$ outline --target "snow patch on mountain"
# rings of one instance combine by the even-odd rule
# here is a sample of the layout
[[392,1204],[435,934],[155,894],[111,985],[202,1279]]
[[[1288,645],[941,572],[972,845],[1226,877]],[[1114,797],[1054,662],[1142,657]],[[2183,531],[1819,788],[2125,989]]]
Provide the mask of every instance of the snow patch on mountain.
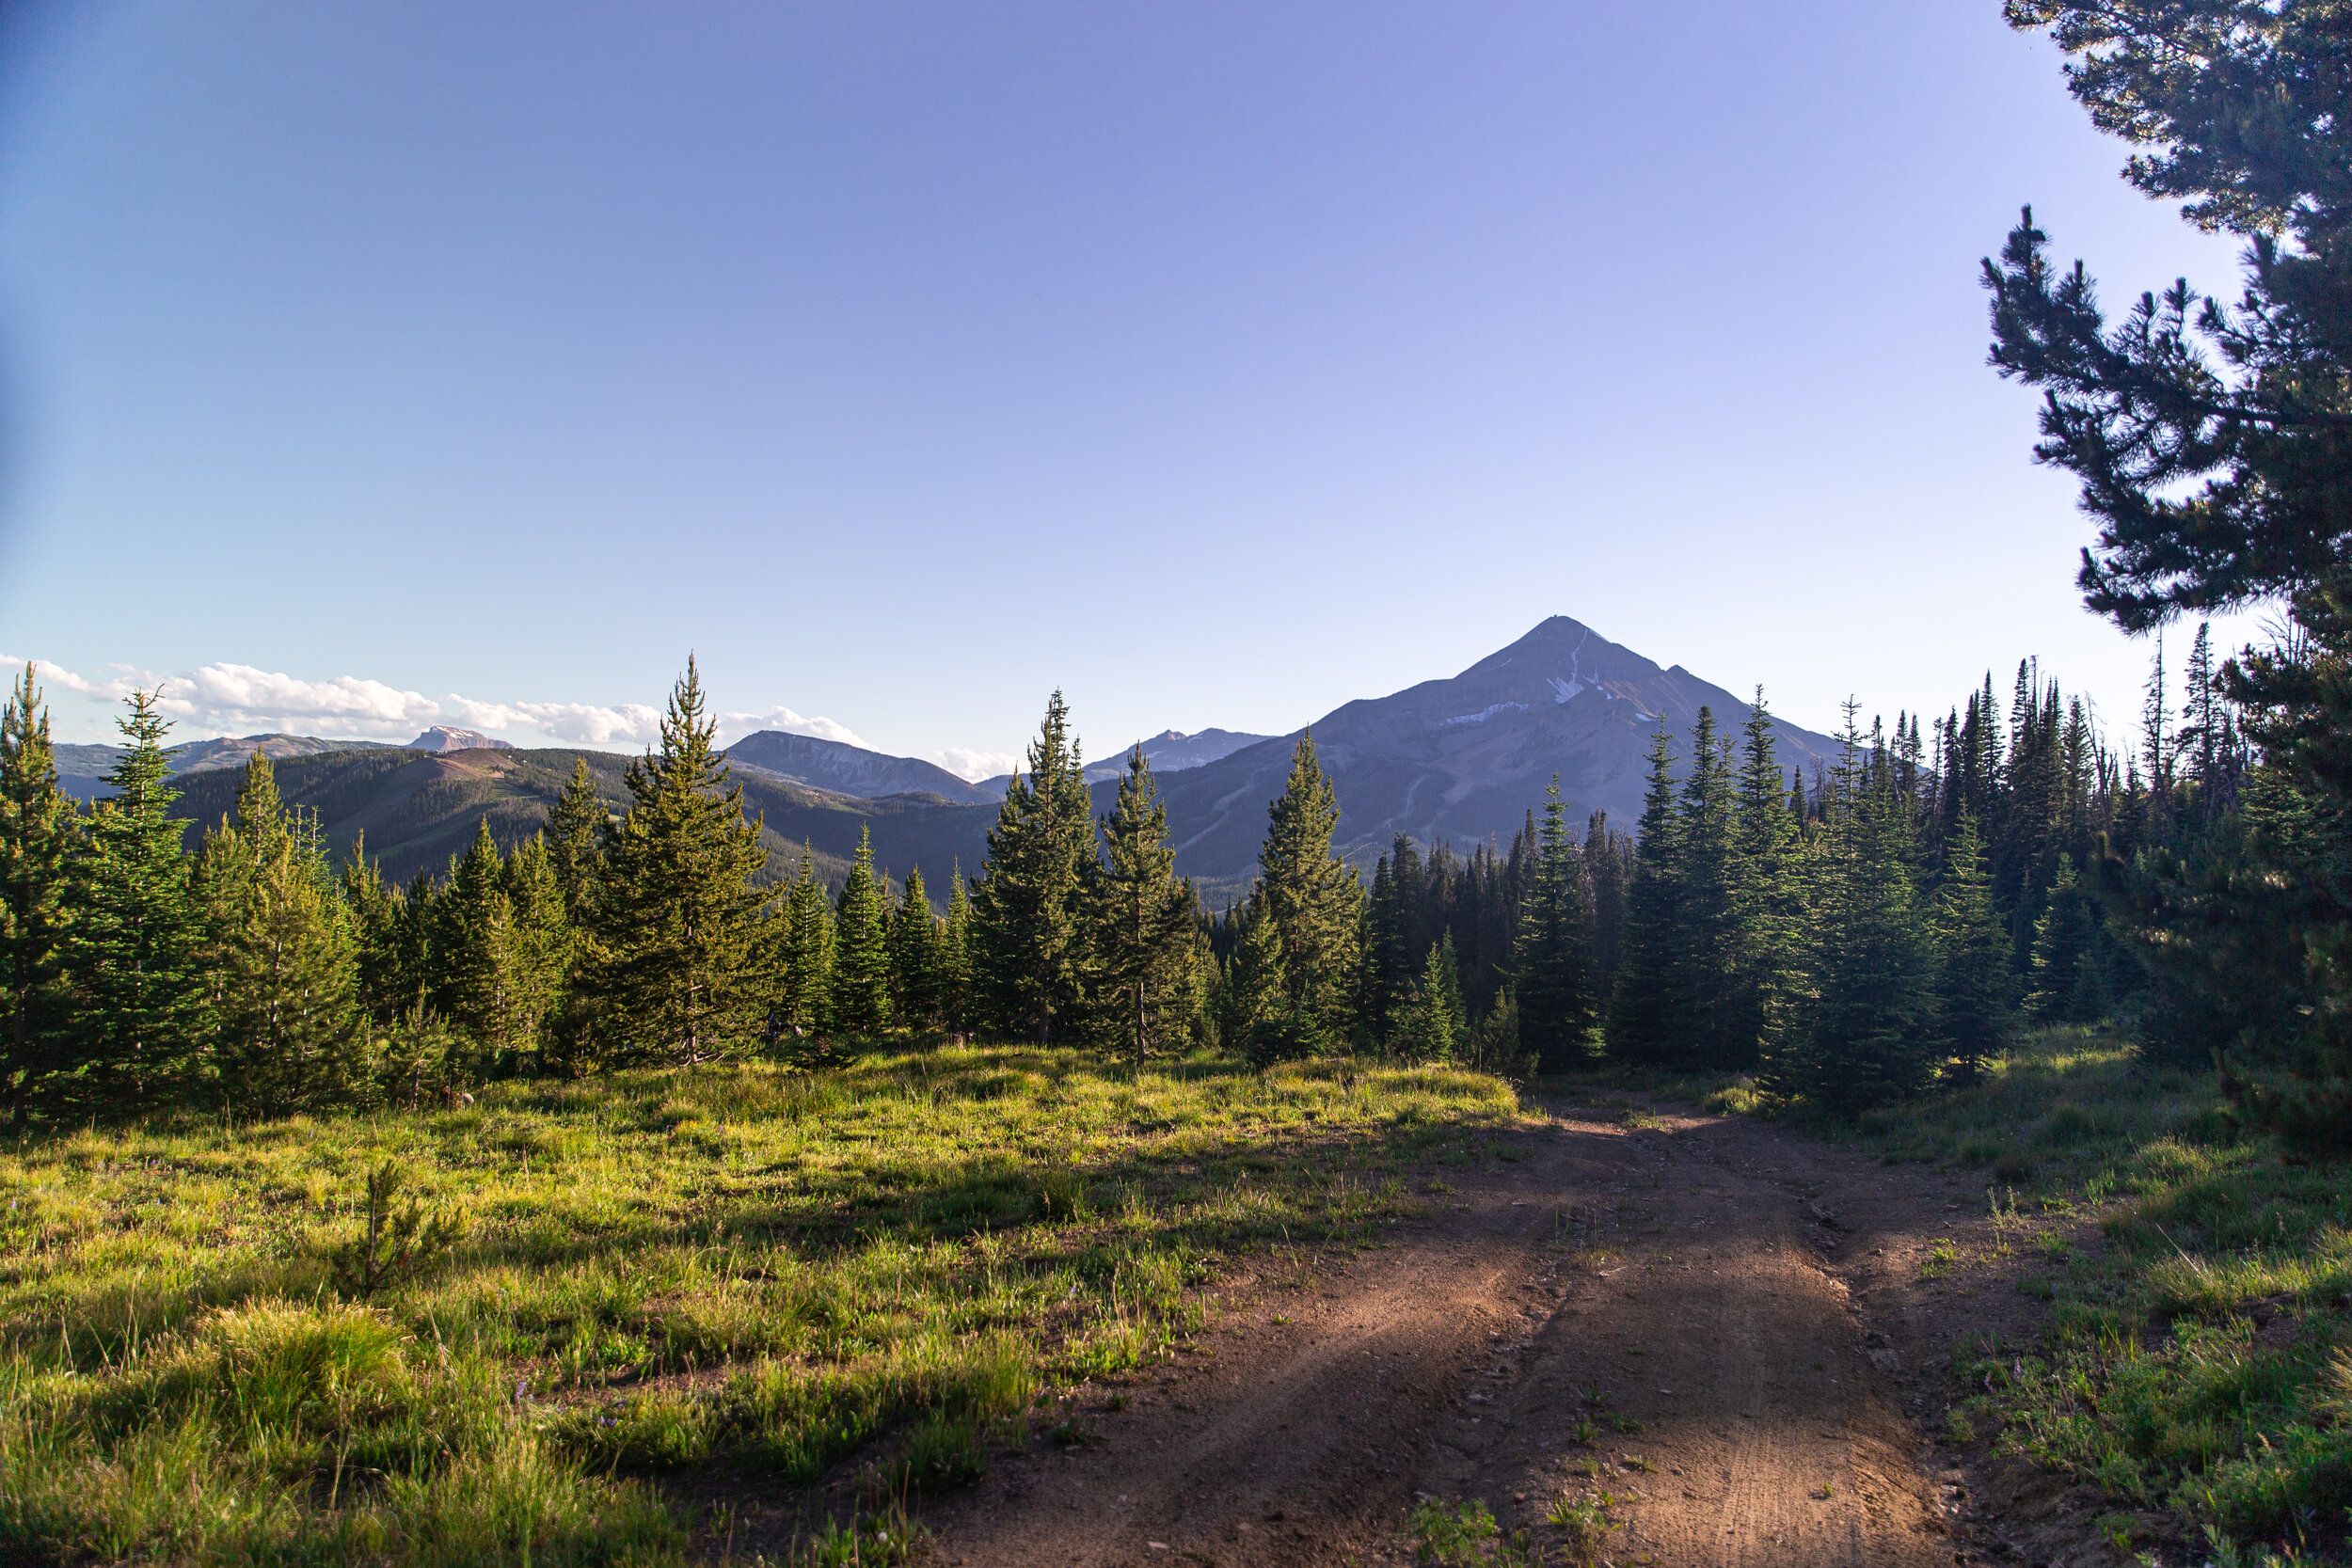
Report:
[[1476,713],[1455,716],[1442,721],[1442,724],[1447,727],[1484,722],[1505,711],[1525,710],[1529,705],[1523,702],[1505,701],[1496,703]]

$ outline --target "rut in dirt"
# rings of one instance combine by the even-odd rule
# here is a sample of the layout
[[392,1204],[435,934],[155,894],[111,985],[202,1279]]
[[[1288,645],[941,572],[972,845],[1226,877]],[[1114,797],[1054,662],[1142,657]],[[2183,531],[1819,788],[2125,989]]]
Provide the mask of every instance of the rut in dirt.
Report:
[[1516,1138],[1515,1158],[1464,1176],[1380,1249],[1329,1268],[1311,1288],[1270,1291],[1221,1321],[1185,1365],[1136,1389],[1127,1408],[1089,1391],[1094,1444],[1015,1455],[976,1491],[924,1511],[941,1562],[971,1565],[1403,1563],[1412,1560],[1407,1519],[1418,1498],[1483,1499],[1505,1527],[1563,1543],[1544,1515],[1563,1497],[1608,1500],[1603,1557],[1679,1565],[1820,1564],[1876,1568],[1945,1568],[1962,1559],[1921,1442],[1902,1410],[1896,1366],[1821,1254],[1841,1244],[1818,1220],[1848,1197],[1880,1212],[1874,1224],[1931,1227],[1943,1216],[1941,1188],[1921,1186],[1905,1207],[1879,1169],[1756,1123],[1667,1115],[1640,1131],[1569,1111]]

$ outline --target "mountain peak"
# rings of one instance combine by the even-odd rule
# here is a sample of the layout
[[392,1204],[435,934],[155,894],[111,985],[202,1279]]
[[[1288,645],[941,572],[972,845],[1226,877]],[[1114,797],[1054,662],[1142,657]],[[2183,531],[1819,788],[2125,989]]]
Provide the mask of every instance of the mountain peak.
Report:
[[435,724],[425,730],[405,749],[438,753],[475,750],[515,750],[511,743],[472,730]]

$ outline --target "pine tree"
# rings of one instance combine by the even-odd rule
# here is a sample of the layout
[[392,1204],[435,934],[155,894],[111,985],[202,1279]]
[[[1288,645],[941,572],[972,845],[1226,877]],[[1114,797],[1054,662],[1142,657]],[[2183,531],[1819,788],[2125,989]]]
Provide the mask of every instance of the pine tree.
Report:
[[2099,997],[2092,959],[2097,932],[2094,907],[2071,861],[2061,863],[2044,910],[2035,927],[2027,1004],[2035,1020],[2045,1022],[2087,1022],[2097,1017]]
[[248,761],[233,816],[208,834],[197,859],[194,879],[209,937],[203,971],[211,986],[215,1069],[244,1101],[278,1112],[365,1096],[372,1088],[362,1049],[357,937],[311,816],[285,807],[267,753],[257,751]]
[[1915,838],[1906,806],[1887,777],[1877,777],[1868,766],[1849,702],[1838,764],[1826,802],[1813,915],[1816,942],[1807,965],[1810,983],[1784,1046],[1766,1061],[1763,1080],[1769,1093],[1801,1097],[1836,1112],[1850,1113],[1915,1093],[1927,1078],[1926,1025],[1931,995],[1933,955],[1915,883]]
[[599,870],[602,838],[612,823],[609,812],[596,793],[586,757],[577,757],[571,777],[549,811],[546,824],[547,848],[554,877],[574,919],[586,909],[590,888]]
[[364,832],[358,837],[341,880],[341,891],[356,938],[360,1006],[370,1022],[389,1026],[418,1003],[419,990],[406,972],[405,932],[407,923],[405,901],[399,890],[387,884],[377,862],[368,855]]
[[1430,947],[1400,1033],[1398,1050],[1409,1060],[1432,1062],[1453,1061],[1468,1046],[1468,1031],[1455,947],[1449,933]]
[[520,1054],[545,1057],[556,1045],[555,1034],[566,1004],[575,949],[568,906],[546,835],[540,832],[511,850],[501,867],[501,886],[509,912],[511,948],[507,960],[510,989],[511,1049]]
[[1327,1047],[1345,1043],[1352,1030],[1362,921],[1362,890],[1356,871],[1330,852],[1339,813],[1333,789],[1321,768],[1310,731],[1298,742],[1283,792],[1269,807],[1269,831],[1260,851],[1260,895],[1282,951],[1282,966],[1296,1021],[1313,1046]]
[[897,907],[890,916],[886,941],[890,974],[889,999],[892,1015],[905,1028],[929,1032],[940,1024],[940,949],[944,942],[941,922],[932,910],[919,867],[910,871]]
[[1776,754],[1772,720],[1759,687],[1747,718],[1735,792],[1730,900],[1737,936],[1736,972],[1723,1005],[1727,1016],[1725,1034],[1740,1063],[1759,1062],[1786,1025],[1800,974],[1804,912],[1798,857],[1801,822],[1788,810]]
[[1588,818],[1582,843],[1587,881],[1591,892],[1593,974],[1597,1012],[1605,1013],[1613,990],[1624,935],[1626,890],[1629,870],[1626,836],[1612,830],[1605,811],[1596,810]]
[[937,1006],[943,1025],[954,1037],[967,1036],[973,1027],[972,972],[973,929],[969,889],[959,861],[952,865],[948,903],[935,955]]
[[169,815],[179,792],[171,788],[162,739],[168,727],[151,693],[133,693],[128,715],[119,722],[127,745],[107,776],[112,794],[93,809],[73,896],[78,915],[72,927],[66,965],[73,977],[76,1023],[72,1068],[95,1091],[142,1102],[197,1077],[201,1041],[210,1031],[199,958],[202,931],[181,821]]
[[1190,883],[1175,876],[1175,854],[1166,842],[1168,816],[1140,745],[1129,752],[1127,770],[1119,783],[1114,809],[1104,820],[1104,865],[1099,880],[1093,940],[1095,989],[1108,1026],[1124,1053],[1137,1062],[1184,1039],[1192,1000],[1198,904]]
[[985,1021],[1012,1037],[1042,1044],[1057,1040],[1084,1014],[1085,919],[1095,870],[1095,829],[1080,756],[1069,731],[1067,707],[1058,689],[1050,698],[1039,736],[1028,748],[1025,771],[1014,773],[989,842],[989,854],[972,896],[972,972],[976,1000]]
[[71,1015],[66,960],[71,903],[69,856],[78,849],[79,825],[72,806],[58,787],[48,714],[29,661],[5,707],[0,709],[0,1008],[4,1008],[0,1089],[19,1113],[49,1074],[63,1067]]
[[[1736,806],[1728,743],[1719,738],[1710,707],[1701,706],[1692,734],[1691,770],[1682,786],[1674,835],[1677,879],[1676,920],[1668,967],[1669,1057],[1682,1064],[1706,1069],[1744,1069],[1754,1065],[1756,1036],[1751,1012],[1738,1004],[1744,958],[1735,888]],[[1521,997],[1522,1031],[1529,999]]]
[[835,903],[831,1024],[834,1034],[854,1040],[881,1036],[891,1025],[887,896],[875,874],[869,831],[862,826],[859,846]]
[[805,844],[798,873],[787,898],[783,920],[784,969],[779,1022],[797,1039],[824,1034],[832,1015],[834,937],[831,910],[822,886],[815,875],[812,852]]
[[621,1054],[645,1060],[691,1063],[709,1060],[755,1037],[761,1024],[758,978],[749,958],[767,895],[753,882],[765,858],[723,756],[715,748],[696,664],[691,657],[662,721],[658,749],[632,763],[626,777],[629,811],[603,835],[601,874],[594,880],[586,924],[593,938],[584,980],[603,1037]]
[[[1592,978],[1590,910],[1582,858],[1567,830],[1557,773],[1548,788],[1539,832],[1539,848],[1531,888],[1522,905],[1515,955],[1519,1038],[1545,1071],[1560,1071],[1585,1059],[1597,1018],[1597,1001]],[[1445,944],[1449,963],[1454,960],[1451,941]]]
[[1236,942],[1227,965],[1221,1020],[1225,1039],[1252,1065],[1262,1068],[1306,1053],[1313,1043],[1307,1025],[1297,1015],[1292,988],[1284,972],[1283,951],[1279,932],[1262,899],[1252,899],[1241,912]]
[[1680,878],[1670,738],[1662,724],[1653,736],[1648,781],[1632,868],[1626,889],[1623,942],[1608,1021],[1607,1040],[1610,1053],[1628,1060],[1658,1063],[1667,1059],[1674,1043],[1672,977],[1679,924]]
[[515,1012],[516,942],[512,906],[502,885],[501,858],[485,817],[478,821],[477,832],[466,854],[453,862],[443,888],[434,903],[436,959],[429,992],[431,1007],[469,1042],[480,1063],[518,1049],[520,1033]]
[[1956,1080],[1970,1083],[2008,1043],[2014,1030],[2016,1002],[2010,940],[1994,907],[1982,842],[1973,814],[1963,813],[1947,846],[1943,880],[1936,893],[1932,930],[1937,958],[1933,1017],[1942,1050]]

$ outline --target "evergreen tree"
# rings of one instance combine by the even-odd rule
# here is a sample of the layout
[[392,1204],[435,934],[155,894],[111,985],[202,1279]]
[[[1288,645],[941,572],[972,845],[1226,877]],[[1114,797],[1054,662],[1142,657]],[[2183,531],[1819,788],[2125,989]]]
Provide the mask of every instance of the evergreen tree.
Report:
[[[1668,1056],[1681,1064],[1707,1069],[1743,1069],[1754,1065],[1756,1037],[1754,1014],[1740,1004],[1745,957],[1735,892],[1736,805],[1728,744],[1719,737],[1710,707],[1701,706],[1692,734],[1691,769],[1681,791],[1674,836],[1677,893],[1674,935],[1668,963]],[[1523,1034],[1529,999],[1521,996]]]
[[610,815],[596,792],[586,757],[577,757],[571,777],[549,811],[546,825],[547,847],[555,880],[574,919],[587,907],[590,887],[599,869],[602,838],[611,822]]
[[890,958],[887,938],[888,906],[885,893],[875,874],[869,831],[862,826],[859,845],[835,904],[831,1024],[835,1034],[851,1039],[880,1037],[890,1025]]
[[972,969],[975,998],[985,1020],[1013,1037],[1043,1043],[1057,1039],[1084,1010],[1085,921],[1095,868],[1093,818],[1079,752],[1069,732],[1067,707],[1058,690],[1051,696],[1038,738],[1028,748],[1025,772],[1015,772],[989,841],[989,854],[972,896]]
[[1269,831],[1260,851],[1260,895],[1282,952],[1282,967],[1295,1018],[1313,1046],[1343,1044],[1352,1030],[1362,923],[1362,890],[1356,871],[1330,852],[1339,813],[1332,786],[1321,770],[1311,731],[1299,740],[1284,791],[1269,807]]
[[797,876],[787,897],[783,920],[784,969],[780,1008],[780,1024],[797,1039],[823,1034],[831,1018],[834,944],[833,919],[824,890],[815,874],[812,853],[805,844]]
[[1725,1034],[1737,1061],[1759,1062],[1785,1027],[1801,974],[1804,913],[1799,857],[1800,818],[1792,816],[1783,790],[1771,715],[1758,687],[1745,725],[1735,795],[1731,871],[1732,912],[1737,933],[1737,967],[1724,1005],[1727,1017]]
[[199,1046],[208,1030],[199,959],[202,931],[181,821],[169,815],[179,792],[171,788],[162,739],[168,726],[151,693],[133,693],[128,715],[118,722],[127,744],[107,777],[112,794],[93,809],[74,893],[77,916],[72,927],[67,966],[73,977],[76,1036],[72,1069],[99,1092],[142,1101],[196,1076]]
[[757,1034],[760,985],[749,957],[766,895],[753,881],[765,858],[723,754],[716,750],[696,665],[691,657],[667,705],[657,750],[632,763],[626,777],[628,813],[603,834],[601,873],[595,879],[586,920],[592,939],[583,980],[604,1038],[614,1051],[641,1059],[684,1063],[710,1060]]
[[1943,879],[1936,893],[1932,929],[1936,953],[1934,1020],[1941,1046],[1954,1076],[1962,1082],[1973,1082],[1986,1063],[2006,1047],[2013,1031],[2016,1006],[2010,941],[1994,904],[1983,846],[1973,814],[1963,813],[1947,846]]
[[243,1101],[278,1112],[365,1096],[373,1087],[362,1052],[357,936],[311,817],[285,807],[267,753],[257,751],[248,761],[233,816],[208,834],[197,859],[195,880],[210,939],[202,971],[211,985],[215,1069]]
[[1628,1060],[1656,1062],[1667,1060],[1674,1042],[1672,1002],[1673,954],[1679,928],[1680,877],[1670,738],[1662,724],[1653,736],[1648,779],[1631,873],[1627,883],[1622,947],[1608,1021],[1607,1039],[1610,1052]]
[[2036,929],[2031,956],[2029,1008],[2036,1020],[2045,1022],[2087,1022],[2098,1016],[2100,1001],[2093,954],[2097,935],[2094,907],[2071,861],[2063,861]]
[[1931,999],[1933,956],[1915,884],[1915,840],[1908,814],[1890,780],[1872,777],[1849,703],[1838,764],[1826,802],[1813,918],[1817,940],[1808,965],[1810,983],[1784,1046],[1766,1064],[1766,1089],[1847,1113],[1911,1095],[1926,1082],[1928,1009]]
[[932,910],[919,867],[910,870],[898,905],[890,917],[887,939],[890,977],[889,999],[892,1015],[904,1027],[920,1031],[936,1027],[940,1022],[940,966],[944,936],[939,918]]
[[1262,1068],[1304,1053],[1313,1046],[1308,1024],[1300,1019],[1284,967],[1283,950],[1278,928],[1262,900],[1253,899],[1241,911],[1237,939],[1227,967],[1222,1009],[1224,1037],[1252,1065]]
[[516,941],[512,905],[502,885],[501,858],[485,817],[478,821],[477,832],[466,854],[453,862],[444,888],[433,904],[436,917],[435,962],[429,993],[432,1008],[470,1043],[479,1063],[517,1050],[522,1043],[515,1007]]
[[65,960],[70,910],[68,857],[78,848],[79,825],[72,806],[58,787],[47,713],[29,661],[5,707],[0,707],[0,1008],[4,1008],[0,1089],[17,1111],[63,1063],[71,1014]]
[[569,911],[550,847],[543,832],[532,835],[509,853],[501,867],[501,887],[509,913],[510,950],[506,962],[510,989],[511,1049],[517,1053],[546,1055],[557,1043],[554,1037],[566,1004],[575,948]]
[[1606,811],[1596,810],[1588,818],[1583,838],[1583,856],[1592,907],[1592,968],[1597,1011],[1605,1012],[1613,989],[1623,942],[1627,883],[1630,874],[1629,846],[1623,834],[1611,830]]
[[1453,1061],[1467,1044],[1468,1032],[1455,947],[1449,933],[1428,950],[1411,1006],[1400,1033],[1399,1051],[1409,1059],[1426,1062]]
[[[1519,1038],[1545,1071],[1562,1070],[1585,1059],[1597,1018],[1597,1001],[1591,974],[1591,919],[1583,861],[1565,826],[1565,809],[1555,772],[1548,788],[1539,832],[1539,848],[1532,884],[1521,910],[1516,954],[1517,994]],[[1443,944],[1448,966],[1454,962],[1451,938]]]
[[1184,1040],[1192,1004],[1198,903],[1189,881],[1175,876],[1175,852],[1167,843],[1167,814],[1140,745],[1129,752],[1127,772],[1119,781],[1114,810],[1104,819],[1104,863],[1098,886],[1096,927],[1092,942],[1097,994],[1120,1048],[1137,1062]]
[[377,862],[369,856],[364,833],[358,836],[342,878],[342,895],[352,924],[356,944],[360,1005],[369,1021],[389,1026],[417,1004],[421,990],[406,971],[405,932],[407,923],[405,901],[399,890],[387,884]]
[[934,969],[938,1010],[944,1026],[954,1036],[967,1036],[973,1028],[972,967],[973,936],[971,905],[967,882],[957,861],[952,868],[947,911],[940,931]]

